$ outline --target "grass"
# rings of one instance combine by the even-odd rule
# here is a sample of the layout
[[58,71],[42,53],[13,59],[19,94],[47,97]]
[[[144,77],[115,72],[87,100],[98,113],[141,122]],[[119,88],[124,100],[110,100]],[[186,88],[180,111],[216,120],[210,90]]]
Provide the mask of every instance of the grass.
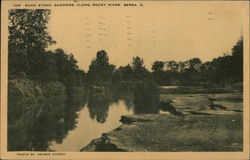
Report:
[[194,115],[185,116],[185,118],[179,118],[174,116],[168,115],[160,115],[156,116],[153,121],[147,122],[137,122],[131,125],[124,125],[120,131],[114,131],[110,132],[110,136],[117,142],[121,145],[120,148],[125,148],[129,151],[242,151],[243,132],[242,131],[242,114],[235,114],[233,115],[200,115],[192,116]]

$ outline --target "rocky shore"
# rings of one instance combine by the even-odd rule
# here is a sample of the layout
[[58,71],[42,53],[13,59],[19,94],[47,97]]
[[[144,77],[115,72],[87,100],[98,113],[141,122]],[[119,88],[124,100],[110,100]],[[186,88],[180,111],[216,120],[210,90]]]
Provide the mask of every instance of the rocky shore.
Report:
[[105,133],[99,138],[92,140],[90,144],[89,144],[80,150],[84,152],[103,151],[115,151],[136,152],[151,151],[160,152],[169,151],[173,152],[178,151],[243,151],[243,114],[242,95],[238,94],[174,94],[170,94],[166,95],[161,95],[161,99],[163,107],[162,109],[164,114],[151,114],[129,115],[125,115],[121,117],[121,126],[107,133]]
[[129,115],[120,117],[123,124],[118,128],[108,133],[104,133],[101,137],[94,140],[88,145],[80,150],[83,151],[125,151],[129,152],[152,151],[242,151],[242,113],[236,113],[228,115],[227,114],[213,115],[189,115],[182,118],[177,116],[162,114]]

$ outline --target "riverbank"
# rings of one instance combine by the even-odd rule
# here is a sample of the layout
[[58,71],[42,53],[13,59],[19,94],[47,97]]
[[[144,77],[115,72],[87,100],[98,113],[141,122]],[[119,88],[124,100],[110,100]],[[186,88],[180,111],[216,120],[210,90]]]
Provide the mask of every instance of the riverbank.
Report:
[[[121,116],[122,125],[114,130],[104,134],[99,138],[92,140],[90,144],[80,150],[83,151],[125,151],[129,152],[152,151],[232,151],[243,151],[243,112],[242,93],[224,93],[222,94],[161,94],[160,99],[165,105],[166,112],[162,112],[163,114],[150,114],[128,115]],[[180,114],[173,115],[168,112],[170,107],[174,108],[175,112]]]
[[65,138],[69,131],[75,128],[77,114],[76,113],[87,101],[83,98],[86,94],[84,87],[67,87],[59,81],[43,82],[39,82],[31,79],[24,75],[8,80],[8,151],[26,151],[28,150],[45,151],[49,150],[49,142],[55,139],[60,142]]
[[126,151],[130,152],[151,151],[242,151],[243,148],[242,143],[242,138],[243,134],[242,129],[242,113],[237,113],[229,115],[225,114],[217,115],[189,115],[182,118],[176,116],[163,114],[152,114],[136,115],[122,116],[121,121],[123,124],[118,128],[108,133],[103,134],[100,138],[94,140],[80,151]]

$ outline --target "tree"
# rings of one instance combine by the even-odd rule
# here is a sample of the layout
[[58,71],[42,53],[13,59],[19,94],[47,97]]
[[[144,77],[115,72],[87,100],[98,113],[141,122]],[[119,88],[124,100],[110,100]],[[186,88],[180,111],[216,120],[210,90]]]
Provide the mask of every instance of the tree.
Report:
[[113,74],[115,67],[114,65],[110,65],[109,63],[109,59],[106,52],[103,50],[99,51],[98,50],[96,57],[91,63],[89,66],[88,76],[89,78],[89,83],[99,85],[103,84],[105,82],[110,82],[112,79]]
[[148,72],[144,65],[144,63],[143,59],[137,56],[135,57],[133,57],[132,66],[133,71],[134,75],[134,78],[139,79],[149,78],[147,76],[147,74]]
[[238,40],[236,44],[232,49],[232,72],[233,78],[235,82],[242,82],[243,80],[243,37],[241,36],[239,40]]
[[232,51],[232,56],[242,56],[243,54],[243,37],[241,36],[239,40],[237,42],[235,46],[233,46]]
[[211,82],[215,84],[219,84],[224,85],[236,83],[244,81],[243,80],[243,39],[242,37],[236,42],[235,46],[233,46],[231,55],[226,55],[216,58],[215,58],[210,62],[208,62],[202,65],[201,70],[203,75],[203,79]]
[[21,46],[25,48],[45,48],[54,43],[55,43],[49,35],[47,31],[46,31],[50,13],[50,10],[44,9],[29,10],[27,9],[12,9],[14,10],[9,10],[9,45],[20,46]]
[[108,66],[109,64],[109,59],[106,52],[103,50],[99,51],[98,50],[96,57],[96,61],[97,65],[102,66]]
[[132,67],[135,72],[138,71],[138,72],[143,70],[145,67],[144,68],[144,63],[143,59],[137,56],[135,57],[133,57]]
[[201,64],[202,63],[200,59],[198,58],[195,58],[191,59],[187,61],[189,68],[190,71],[193,72],[197,72],[198,71]]
[[129,80],[133,78],[133,69],[132,68],[129,64],[124,67],[123,66],[119,67],[116,71],[117,72],[117,76],[119,76],[119,81],[124,80]]
[[184,71],[181,76],[182,84],[187,85],[199,85],[201,77],[200,68],[200,67],[202,63],[200,59],[198,58],[193,58],[189,60],[184,62],[185,66],[185,67]]
[[160,61],[155,61],[152,66],[152,71],[155,72],[159,72],[163,71],[164,67],[164,62]]
[[154,81],[158,84],[161,85],[166,85],[168,82],[168,78],[167,78],[165,73],[164,70],[164,64],[165,66],[164,62],[160,61],[155,61],[152,66],[153,76]]
[[9,75],[12,75],[21,72],[32,75],[33,71],[38,73],[40,71],[35,71],[33,70],[37,68],[35,63],[41,63],[41,59],[43,54],[48,46],[55,43],[49,35],[46,30],[50,12],[50,10],[42,9],[31,10],[25,9],[15,9],[9,11],[9,35],[8,39],[9,61]]
[[63,83],[65,85],[69,87],[75,85],[75,84],[79,84],[79,80],[77,78],[77,72],[79,69],[79,67],[77,65],[77,61],[74,57],[73,54],[68,54],[63,50],[59,48],[58,48],[47,57],[55,60],[57,68],[57,73],[59,77],[59,81]]
[[166,63],[167,69],[168,71],[173,72],[177,72],[178,70],[179,65],[178,64],[176,61],[167,61]]

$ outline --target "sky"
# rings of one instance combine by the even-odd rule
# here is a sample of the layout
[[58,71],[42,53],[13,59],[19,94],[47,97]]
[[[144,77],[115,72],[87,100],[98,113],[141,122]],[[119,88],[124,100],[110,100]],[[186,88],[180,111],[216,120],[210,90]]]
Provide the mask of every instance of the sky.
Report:
[[[167,1],[169,2],[160,1],[156,2],[150,1],[143,1],[136,4],[142,3],[144,7],[70,7],[63,9],[60,7],[52,9],[48,26],[48,32],[57,43],[49,48],[52,50],[60,47],[68,53],[72,53],[77,60],[80,68],[86,71],[92,59],[95,58],[97,51],[104,50],[108,53],[110,63],[120,67],[131,63],[134,56],[142,57],[147,68],[150,69],[153,62],[157,60],[166,61],[174,60],[177,61],[184,61],[196,57],[200,58],[203,62],[212,60],[214,58],[221,56],[225,53],[230,53],[231,49],[242,34],[244,19],[245,5],[233,1],[229,2],[204,2],[198,1],[194,2]],[[119,3],[124,4],[121,2],[111,1],[108,3]]]

